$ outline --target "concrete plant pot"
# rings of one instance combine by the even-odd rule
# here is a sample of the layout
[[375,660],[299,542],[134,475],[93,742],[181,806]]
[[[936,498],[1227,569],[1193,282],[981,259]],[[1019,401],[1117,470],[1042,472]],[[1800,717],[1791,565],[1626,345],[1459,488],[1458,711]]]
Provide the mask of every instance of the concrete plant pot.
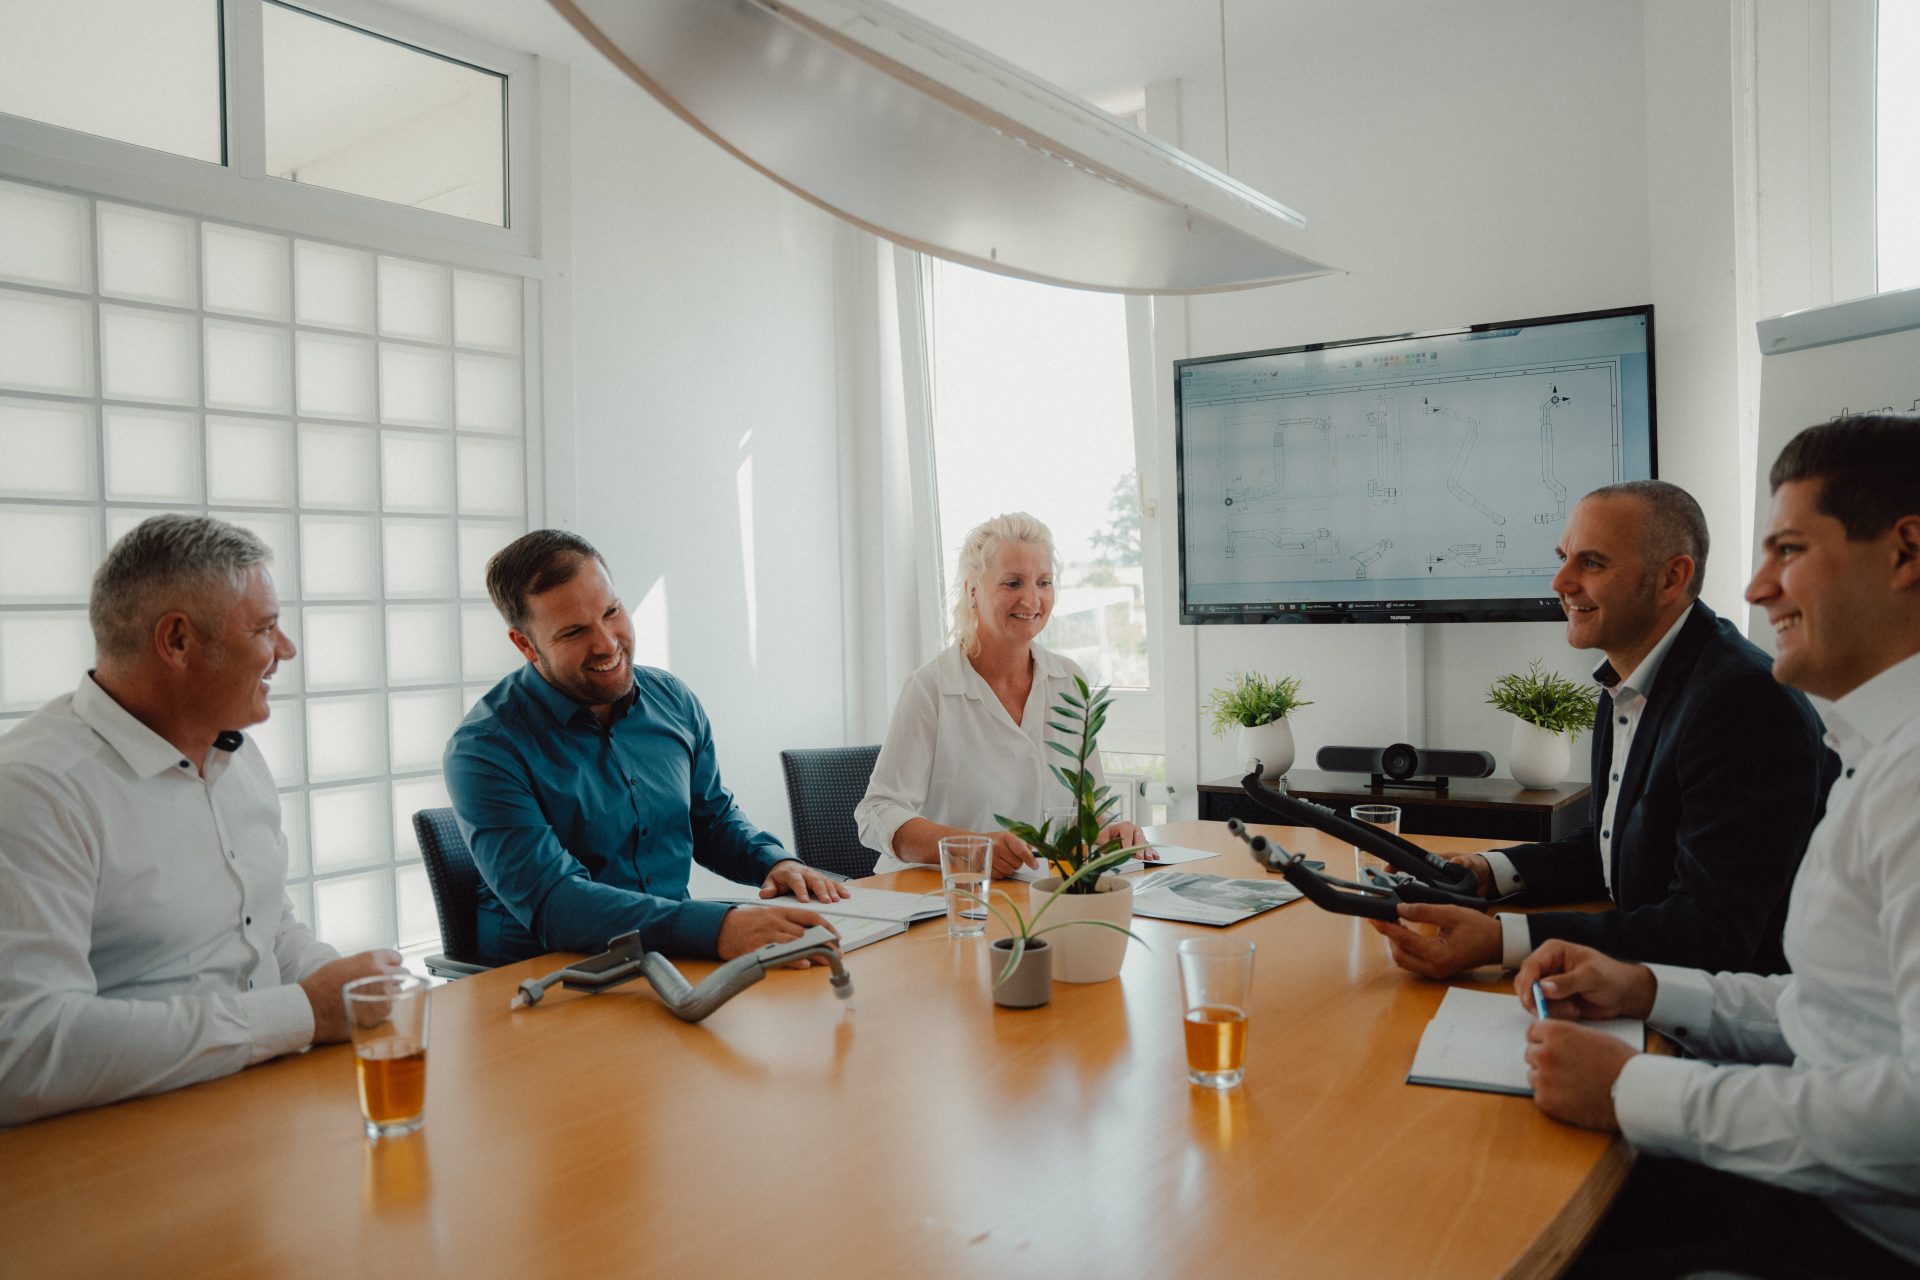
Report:
[[[1053,949],[1046,938],[1028,942],[1013,972],[992,988],[995,1004],[1010,1008],[1033,1008],[1049,1003],[1051,997]],[[997,979],[1011,955],[1014,938],[999,938],[992,943],[987,953],[991,979]]]

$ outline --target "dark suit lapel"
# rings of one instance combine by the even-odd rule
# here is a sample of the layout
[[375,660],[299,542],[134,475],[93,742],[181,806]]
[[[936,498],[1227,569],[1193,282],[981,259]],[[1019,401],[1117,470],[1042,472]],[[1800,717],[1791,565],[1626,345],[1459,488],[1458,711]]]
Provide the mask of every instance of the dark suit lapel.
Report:
[[1617,896],[1620,887],[1619,836],[1630,808],[1644,794],[1653,756],[1658,747],[1666,720],[1681,697],[1702,651],[1717,626],[1717,616],[1704,604],[1697,602],[1661,665],[1634,732],[1633,743],[1621,774],[1621,798],[1615,810],[1614,834],[1610,851],[1612,882]]

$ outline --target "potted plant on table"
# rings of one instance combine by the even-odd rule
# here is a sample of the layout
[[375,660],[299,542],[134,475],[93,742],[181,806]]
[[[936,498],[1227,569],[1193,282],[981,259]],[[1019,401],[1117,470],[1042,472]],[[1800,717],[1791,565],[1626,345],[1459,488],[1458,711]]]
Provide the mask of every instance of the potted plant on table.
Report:
[[1262,778],[1270,782],[1283,776],[1295,760],[1295,743],[1288,718],[1293,710],[1313,704],[1300,698],[1301,680],[1293,676],[1271,679],[1255,672],[1234,675],[1227,684],[1213,690],[1206,705],[1215,735],[1224,736],[1230,728],[1239,727],[1239,754],[1242,761],[1260,760]]
[[1542,662],[1536,658],[1525,673],[1510,673],[1497,679],[1489,688],[1487,703],[1514,717],[1508,765],[1513,778],[1527,788],[1554,787],[1566,778],[1571,758],[1570,742],[1592,723],[1598,705],[1598,692],[1591,686],[1542,669]]
[[[1072,815],[1058,821],[1046,817],[1038,827],[996,814],[997,823],[1029,845],[1056,873],[1033,884],[1032,893],[1045,898],[1024,918],[1006,893],[999,893],[1013,912],[1012,921],[988,904],[1013,935],[993,944],[1010,955],[997,981],[1009,981],[1035,943],[1057,933],[1049,952],[1053,978],[1071,982],[1099,982],[1118,976],[1128,939],[1139,940],[1124,924],[1132,917],[1132,885],[1120,876],[1107,874],[1137,852],[1115,837],[1099,838],[1119,805],[1109,786],[1097,783],[1090,764],[1111,700],[1107,687],[1093,692],[1084,679],[1075,677],[1076,693],[1064,693],[1047,726],[1078,741],[1074,747],[1054,740],[1047,744],[1073,761],[1071,767],[1051,766],[1052,772],[1073,798]],[[1058,932],[1078,924],[1099,926],[1093,929]]]

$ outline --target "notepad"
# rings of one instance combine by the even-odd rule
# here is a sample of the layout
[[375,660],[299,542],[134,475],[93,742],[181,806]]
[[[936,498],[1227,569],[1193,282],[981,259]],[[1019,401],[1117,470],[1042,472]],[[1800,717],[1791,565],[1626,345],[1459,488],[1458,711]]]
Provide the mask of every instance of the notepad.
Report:
[[[1407,1083],[1528,1096],[1533,1092],[1527,1081],[1528,1068],[1524,1058],[1527,1029],[1533,1017],[1514,995],[1451,988],[1422,1036],[1407,1078]],[[1635,1018],[1584,1022],[1583,1025],[1611,1035],[1638,1051],[1644,1047],[1644,1024]]]

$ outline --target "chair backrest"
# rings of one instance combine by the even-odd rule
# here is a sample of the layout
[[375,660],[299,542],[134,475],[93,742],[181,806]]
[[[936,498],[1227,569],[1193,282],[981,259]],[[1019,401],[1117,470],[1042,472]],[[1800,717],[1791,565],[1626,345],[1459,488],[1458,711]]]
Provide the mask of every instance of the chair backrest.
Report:
[[477,959],[477,889],[482,880],[450,807],[417,810],[412,820],[422,853],[441,929],[443,949],[454,960],[473,962]]
[[871,874],[879,856],[859,842],[853,811],[864,795],[880,750],[878,745],[850,747],[784,750],[781,755],[792,819],[795,855],[808,865],[854,878]]

